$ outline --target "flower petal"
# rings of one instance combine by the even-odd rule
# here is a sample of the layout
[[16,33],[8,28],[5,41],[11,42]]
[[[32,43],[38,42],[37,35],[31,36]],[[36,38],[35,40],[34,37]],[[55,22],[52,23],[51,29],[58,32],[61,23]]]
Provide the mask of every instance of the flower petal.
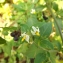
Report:
[[26,39],[25,39],[29,44],[29,35],[26,35]]
[[32,26],[33,31],[36,32],[37,28],[36,30],[36,27]]
[[22,33],[24,34],[21,34],[22,37],[26,35],[26,32]]
[[36,27],[32,26],[31,34],[32,33],[34,35],[39,35],[37,36],[41,35],[38,33],[40,32],[38,27]]
[[31,32],[34,36],[35,34],[35,32],[31,30]]

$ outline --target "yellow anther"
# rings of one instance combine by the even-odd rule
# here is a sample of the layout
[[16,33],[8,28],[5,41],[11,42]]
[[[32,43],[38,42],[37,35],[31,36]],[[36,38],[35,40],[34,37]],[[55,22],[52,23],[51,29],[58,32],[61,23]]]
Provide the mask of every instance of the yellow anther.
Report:
[[35,34],[38,36],[40,36],[39,32],[37,30]]
[[25,35],[22,39],[22,41],[24,41],[26,37]]

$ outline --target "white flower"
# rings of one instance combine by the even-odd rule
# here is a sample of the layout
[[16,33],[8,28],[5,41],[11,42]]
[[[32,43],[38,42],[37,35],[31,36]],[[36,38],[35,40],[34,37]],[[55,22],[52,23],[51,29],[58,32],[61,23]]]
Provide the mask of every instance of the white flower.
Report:
[[22,41],[26,40],[29,44],[29,35],[25,34],[27,33],[25,32],[21,35],[22,37]]
[[35,12],[35,9],[31,9],[31,14],[35,14],[36,10]]
[[32,26],[31,34],[32,33],[34,35],[39,35],[37,36],[41,35],[38,33],[40,32],[38,27],[36,27]]

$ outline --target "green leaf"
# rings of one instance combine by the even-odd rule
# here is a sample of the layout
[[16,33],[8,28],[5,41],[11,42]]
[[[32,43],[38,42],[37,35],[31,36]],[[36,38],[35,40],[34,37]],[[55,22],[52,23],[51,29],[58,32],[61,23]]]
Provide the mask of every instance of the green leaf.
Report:
[[5,31],[9,31],[10,30],[11,31],[16,30],[17,27],[3,27],[4,32]]
[[29,45],[29,48],[26,53],[27,57],[32,58],[34,58],[34,55],[35,57],[38,49],[33,43],[30,47]]
[[53,4],[53,9],[56,11],[58,11],[58,4],[54,3]]
[[8,54],[10,57],[12,48],[12,44],[13,43],[9,42],[8,43],[4,45],[3,49],[4,53]]
[[36,24],[39,28],[42,27],[43,24],[45,24],[45,22],[39,22]]
[[[57,17],[57,22],[59,27],[62,29],[63,27],[62,19],[58,18]],[[54,25],[56,30],[56,34],[59,35],[59,31],[57,26],[54,20]]]
[[46,59],[46,53],[45,52],[37,54],[35,59],[34,63],[41,63],[45,61]]
[[34,0],[34,3],[38,3],[38,0]]
[[26,53],[26,52],[28,49],[28,44],[26,43],[22,43],[24,44],[20,45],[20,48],[16,51],[19,53]]
[[25,4],[23,3],[21,3],[17,5],[15,4],[13,4],[14,9],[19,12],[24,12],[25,10]]
[[55,61],[56,57],[56,53],[54,51],[50,53],[50,59],[51,63],[56,63],[56,59]]
[[8,35],[8,31],[3,30],[2,33],[4,35]]
[[37,3],[39,1],[37,0],[36,0],[32,1],[34,0],[30,1],[32,0],[27,0],[28,4],[29,3],[33,2],[31,3]]
[[57,14],[61,16],[62,18],[63,16],[63,10],[61,8],[58,12],[57,10]]
[[52,44],[49,40],[44,40],[46,39],[42,40],[40,43],[40,46],[45,48],[48,49],[54,49],[54,48]]
[[31,15],[33,16],[29,17],[27,23],[26,23],[29,28],[33,27],[31,26],[36,26],[40,27],[46,22],[39,22],[37,19],[36,15]]
[[61,50],[61,43],[59,42],[58,41],[56,45],[59,51]]
[[42,27],[38,28],[40,29],[40,35],[44,37],[48,37],[50,34],[52,30],[52,24],[50,23],[45,23]]
[[61,43],[58,41],[53,41],[53,43],[52,43],[55,48],[60,51],[61,49]]
[[17,56],[13,55],[9,57],[9,63],[14,63],[16,58],[16,57]]
[[36,16],[35,15],[31,15],[33,16],[29,17],[27,23],[26,23],[28,26],[29,27],[35,26],[37,23],[38,22]]
[[39,11],[41,12],[45,7],[46,6],[40,5],[35,8],[36,10],[36,11],[40,12]]
[[21,29],[23,32],[28,31],[29,31],[29,27],[25,24],[21,24]]
[[48,50],[46,56],[47,54],[47,60],[48,58],[47,62],[44,63],[57,63],[55,62],[56,58],[56,52],[52,50],[50,53]]
[[6,40],[1,37],[0,38],[0,44],[5,44],[6,42]]

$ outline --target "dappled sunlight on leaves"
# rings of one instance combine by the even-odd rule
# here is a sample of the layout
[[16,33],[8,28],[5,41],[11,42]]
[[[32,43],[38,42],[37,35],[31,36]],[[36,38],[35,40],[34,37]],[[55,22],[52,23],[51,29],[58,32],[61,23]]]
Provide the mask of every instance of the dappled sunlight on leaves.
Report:
[[17,63],[15,62],[20,63],[63,63],[63,36],[62,31],[63,33],[63,6],[62,8],[63,1],[59,0],[1,0],[0,3],[0,61],[3,63],[7,62],[12,63]]

